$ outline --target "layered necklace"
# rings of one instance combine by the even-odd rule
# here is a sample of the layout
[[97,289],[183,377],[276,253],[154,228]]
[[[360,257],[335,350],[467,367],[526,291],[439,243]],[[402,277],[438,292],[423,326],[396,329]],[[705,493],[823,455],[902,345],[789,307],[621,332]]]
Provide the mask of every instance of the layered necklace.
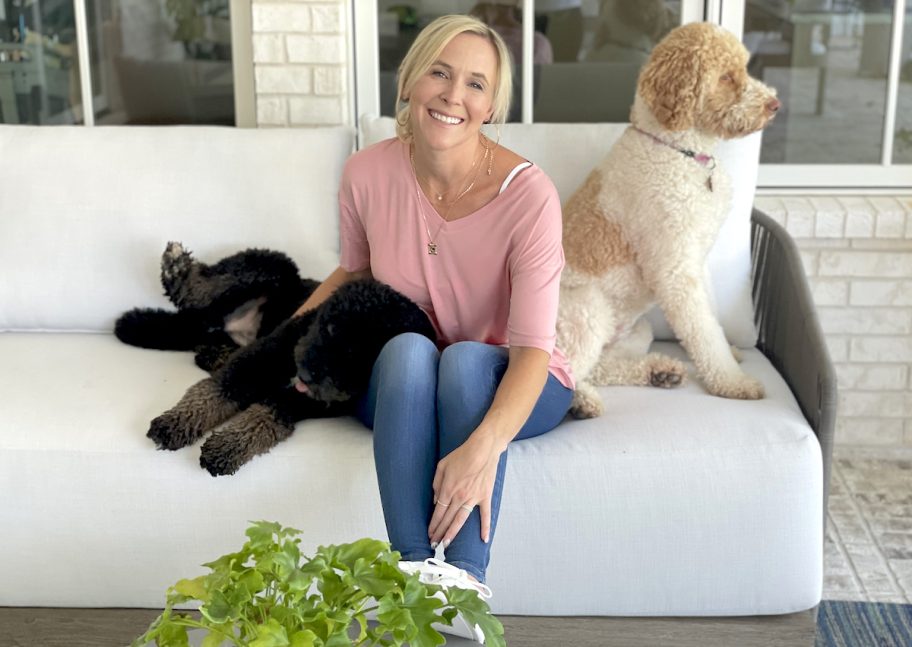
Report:
[[[432,236],[421,198],[421,180],[415,163],[414,150],[410,148],[410,161],[415,178],[416,192],[420,212],[424,221],[428,239],[427,248],[428,255],[434,256],[438,255],[439,246],[436,241],[443,227],[449,220],[449,216],[456,203],[473,189],[476,184],[481,169],[488,161],[486,174],[490,176],[492,172],[494,154],[492,148],[488,146],[484,137],[479,137],[479,143],[483,150],[480,161],[473,154],[473,163],[462,182],[459,186],[464,187],[457,193],[455,198],[447,205],[442,217],[443,221]],[[439,193],[432,189],[429,180],[423,179],[425,183],[433,194],[437,202],[442,203],[449,190]],[[466,183],[471,175],[471,182]]]

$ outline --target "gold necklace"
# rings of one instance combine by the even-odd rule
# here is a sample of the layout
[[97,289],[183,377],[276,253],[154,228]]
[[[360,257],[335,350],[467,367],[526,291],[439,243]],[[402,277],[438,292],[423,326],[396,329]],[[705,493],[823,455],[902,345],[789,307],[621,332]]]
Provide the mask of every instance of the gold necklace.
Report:
[[[448,205],[446,210],[442,217],[443,221],[437,229],[434,235],[431,234],[428,221],[426,217],[424,209],[421,203],[421,190],[414,158],[414,151],[410,150],[410,161],[415,178],[416,190],[416,194],[418,201],[419,210],[424,221],[426,230],[428,236],[427,253],[430,255],[438,255],[438,245],[435,241],[443,227],[448,221],[449,215],[454,205],[474,187],[477,181],[479,172],[491,150],[482,142],[484,152],[480,165],[473,161],[472,168],[476,169],[471,183],[457,195],[455,199]],[[436,196],[438,200],[442,200],[442,195],[438,194]],[[489,163],[488,175],[490,175],[491,164]]]

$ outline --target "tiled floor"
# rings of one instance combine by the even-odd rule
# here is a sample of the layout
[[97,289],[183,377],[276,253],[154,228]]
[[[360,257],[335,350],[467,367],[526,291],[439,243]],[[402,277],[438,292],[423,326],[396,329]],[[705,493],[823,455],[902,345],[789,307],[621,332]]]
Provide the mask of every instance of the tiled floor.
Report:
[[825,564],[824,599],[912,603],[912,448],[876,449],[836,446],[828,509]]

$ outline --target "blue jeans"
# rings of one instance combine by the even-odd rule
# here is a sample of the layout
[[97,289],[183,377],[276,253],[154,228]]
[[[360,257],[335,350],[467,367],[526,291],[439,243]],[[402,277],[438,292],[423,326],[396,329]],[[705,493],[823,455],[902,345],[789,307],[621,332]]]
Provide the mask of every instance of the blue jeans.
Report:
[[[428,529],[433,510],[433,480],[439,460],[461,445],[478,426],[489,409],[508,362],[508,349],[476,342],[462,342],[451,345],[441,353],[432,341],[416,333],[405,333],[394,338],[385,345],[374,366],[368,391],[358,406],[357,417],[374,432],[374,454],[382,505],[389,538],[393,548],[401,553],[403,560],[420,561],[433,556]],[[483,583],[490,555],[491,542],[482,542],[480,514],[477,506],[445,552],[447,562],[464,569]],[[569,407],[573,393],[551,374],[531,414],[515,439],[520,440],[544,434],[562,421]],[[492,501],[492,515],[489,541],[493,540],[503,489],[507,455],[505,450],[499,459]]]

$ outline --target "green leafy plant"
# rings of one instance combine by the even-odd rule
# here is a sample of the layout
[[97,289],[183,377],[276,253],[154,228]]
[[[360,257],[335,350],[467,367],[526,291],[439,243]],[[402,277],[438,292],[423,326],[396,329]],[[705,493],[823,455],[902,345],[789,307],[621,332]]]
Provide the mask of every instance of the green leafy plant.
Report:
[[[140,647],[152,641],[160,647],[188,647],[188,629],[208,630],[201,647],[216,647],[224,644],[254,647],[340,647],[350,645],[369,645],[427,647],[445,644],[445,638],[431,626],[435,623],[451,624],[458,612],[470,623],[477,623],[485,633],[487,645],[504,646],[503,627],[476,592],[421,583],[417,574],[405,575],[398,567],[400,556],[385,542],[367,538],[349,544],[321,546],[311,559],[303,557],[299,548],[299,530],[260,520],[246,530],[248,540],[239,552],[227,554],[205,565],[212,573],[192,579],[182,579],[167,590],[165,610],[132,645]],[[199,613],[175,611],[174,606],[200,601]],[[366,613],[376,611],[376,624],[367,623]],[[442,591],[446,602],[434,596]]]

